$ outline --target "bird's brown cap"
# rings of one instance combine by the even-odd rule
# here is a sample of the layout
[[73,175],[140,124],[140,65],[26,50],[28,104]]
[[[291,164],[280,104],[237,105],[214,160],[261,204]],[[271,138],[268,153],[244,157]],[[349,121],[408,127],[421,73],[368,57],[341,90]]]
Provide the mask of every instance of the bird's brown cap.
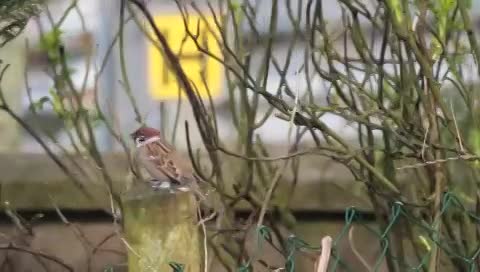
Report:
[[150,127],[144,126],[142,126],[134,132],[130,134],[131,138],[134,140],[142,136],[146,139],[148,139],[155,136],[160,136],[160,131],[156,129]]

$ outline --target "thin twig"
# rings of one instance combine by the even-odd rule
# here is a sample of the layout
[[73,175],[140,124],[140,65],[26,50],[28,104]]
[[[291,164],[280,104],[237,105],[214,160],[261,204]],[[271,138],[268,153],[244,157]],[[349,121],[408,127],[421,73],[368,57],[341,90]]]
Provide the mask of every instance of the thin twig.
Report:
[[284,172],[287,167],[289,160],[285,160],[282,165],[278,168],[275,174],[272,179],[272,181],[265,196],[265,200],[263,201],[259,215],[259,218],[257,222],[257,228],[259,228],[262,226],[265,214],[266,214],[268,206],[273,195],[273,193]]
[[372,268],[367,261],[362,255],[357,248],[355,244],[355,242],[353,234],[355,226],[353,225],[352,225],[349,230],[348,233],[348,240],[351,249],[354,254],[362,264],[367,270],[368,272],[372,271]]
[[443,159],[439,159],[431,161],[426,161],[426,162],[409,165],[404,166],[396,168],[398,170],[410,169],[415,168],[419,168],[424,167],[428,165],[432,165],[437,164],[460,160],[471,161],[476,161],[480,160],[480,156],[474,155],[470,155],[466,154],[468,155],[462,155],[454,157],[451,157]]
[[65,263],[60,259],[54,256],[49,255],[42,252],[27,248],[19,246],[16,246],[10,243],[6,245],[0,245],[0,250],[11,250],[29,254],[35,256],[51,261],[66,269],[68,271],[74,272],[74,268]]
[[228,155],[246,160],[253,161],[269,161],[286,160],[301,156],[310,154],[314,154],[317,149],[318,151],[318,148],[313,148],[305,150],[295,152],[291,154],[282,156],[274,157],[249,157],[236,153],[218,145],[217,149],[224,153]]
[[[70,179],[79,190],[90,200],[94,200],[93,195],[87,190],[85,186],[70,170],[63,162],[50,148],[28,123],[14,112],[7,103],[7,102],[4,96],[3,88],[0,85],[0,110],[4,111],[19,124],[22,128],[26,130],[45,151],[47,154],[55,163]],[[0,71],[0,84],[9,66],[8,64]]]

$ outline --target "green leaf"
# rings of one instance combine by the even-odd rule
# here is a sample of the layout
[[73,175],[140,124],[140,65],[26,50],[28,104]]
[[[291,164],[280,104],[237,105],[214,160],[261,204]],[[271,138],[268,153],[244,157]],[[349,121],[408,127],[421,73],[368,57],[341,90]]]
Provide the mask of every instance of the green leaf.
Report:
[[431,8],[435,17],[436,21],[436,27],[438,35],[438,39],[436,38],[432,39],[430,47],[432,59],[436,61],[442,53],[441,42],[445,43],[446,36],[447,30],[453,26],[449,19],[450,12],[454,10],[456,4],[456,0],[437,0],[430,3],[432,7]]
[[404,20],[403,15],[403,9],[401,0],[388,0],[386,1],[387,5],[391,11],[393,13],[395,22],[400,26],[402,25]]
[[50,31],[45,33],[41,38],[40,45],[41,49],[48,50],[54,48],[52,49],[57,49],[60,44],[61,40],[61,35],[64,33],[58,28],[56,27]]
[[241,7],[241,3],[239,1],[235,0],[231,0],[230,2],[231,8],[233,11],[238,11]]
[[55,28],[48,32],[43,35],[40,39],[40,49],[46,52],[50,60],[54,62],[58,62],[60,58],[59,52],[58,49],[61,45],[61,37],[63,33],[60,28],[56,27]]
[[240,24],[244,17],[243,11],[241,7],[242,7],[242,3],[241,5],[240,1],[235,0],[231,0],[230,3],[230,8],[234,16],[237,25]]
[[32,112],[39,111],[43,110],[44,104],[48,102],[50,102],[50,98],[46,96],[42,96],[38,101],[34,102],[30,105],[30,109]]
[[439,1],[438,1],[440,5],[440,9],[442,13],[446,14],[450,11],[452,11],[455,7],[456,1],[454,0],[441,0]]

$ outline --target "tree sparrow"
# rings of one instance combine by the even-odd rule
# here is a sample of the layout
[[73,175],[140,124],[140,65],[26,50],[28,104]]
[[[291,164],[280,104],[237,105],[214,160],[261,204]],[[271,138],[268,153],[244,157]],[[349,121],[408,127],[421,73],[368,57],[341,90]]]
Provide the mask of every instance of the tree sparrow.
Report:
[[165,141],[162,137],[160,131],[149,127],[143,126],[130,135],[135,143],[137,148],[135,159],[138,164],[146,170],[152,179],[152,185],[155,187],[164,187],[164,184],[171,184],[180,189],[186,187],[195,191],[195,193],[200,193],[197,184],[197,179],[190,161],[184,158],[176,151],[174,147]]

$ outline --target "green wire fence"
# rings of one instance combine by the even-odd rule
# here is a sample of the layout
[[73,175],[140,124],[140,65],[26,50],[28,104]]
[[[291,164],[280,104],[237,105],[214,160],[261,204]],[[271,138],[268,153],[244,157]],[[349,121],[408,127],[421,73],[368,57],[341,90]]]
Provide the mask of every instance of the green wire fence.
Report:
[[[430,253],[433,246],[437,246],[444,256],[448,256],[452,261],[464,263],[465,271],[478,271],[478,265],[476,261],[480,252],[480,247],[476,248],[471,255],[463,254],[459,250],[455,248],[455,244],[450,241],[437,231],[436,225],[450,212],[466,216],[476,224],[480,223],[480,217],[465,207],[456,195],[450,192],[446,192],[443,197],[440,215],[430,224],[416,215],[414,215],[415,209],[420,209],[420,207],[413,207],[398,201],[392,203],[387,225],[381,231],[377,228],[373,227],[370,220],[364,220],[362,213],[353,207],[346,208],[344,224],[338,235],[334,239],[330,258],[328,271],[359,271],[342,259],[338,245],[346,236],[353,224],[359,224],[376,237],[380,246],[379,254],[377,256],[376,261],[372,264],[371,271],[379,271],[387,256],[387,253],[392,246],[388,238],[389,234],[396,225],[405,222],[414,226],[420,230],[423,235],[415,237],[424,244],[426,254],[417,259],[417,263],[412,263],[412,260],[406,261],[392,254],[388,256],[394,261],[401,271],[426,271],[429,263]],[[297,252],[304,251],[321,252],[321,247],[312,245],[305,241],[294,235],[290,235],[286,240],[286,250],[284,266],[281,271],[294,272],[296,268],[295,263]],[[260,226],[256,231],[257,240],[255,250],[251,257],[261,256],[264,246],[264,242],[272,240],[272,230],[266,226]],[[239,272],[249,272],[253,271],[252,264],[252,259],[236,269]],[[183,272],[183,266],[172,261],[171,266],[174,272]]]

